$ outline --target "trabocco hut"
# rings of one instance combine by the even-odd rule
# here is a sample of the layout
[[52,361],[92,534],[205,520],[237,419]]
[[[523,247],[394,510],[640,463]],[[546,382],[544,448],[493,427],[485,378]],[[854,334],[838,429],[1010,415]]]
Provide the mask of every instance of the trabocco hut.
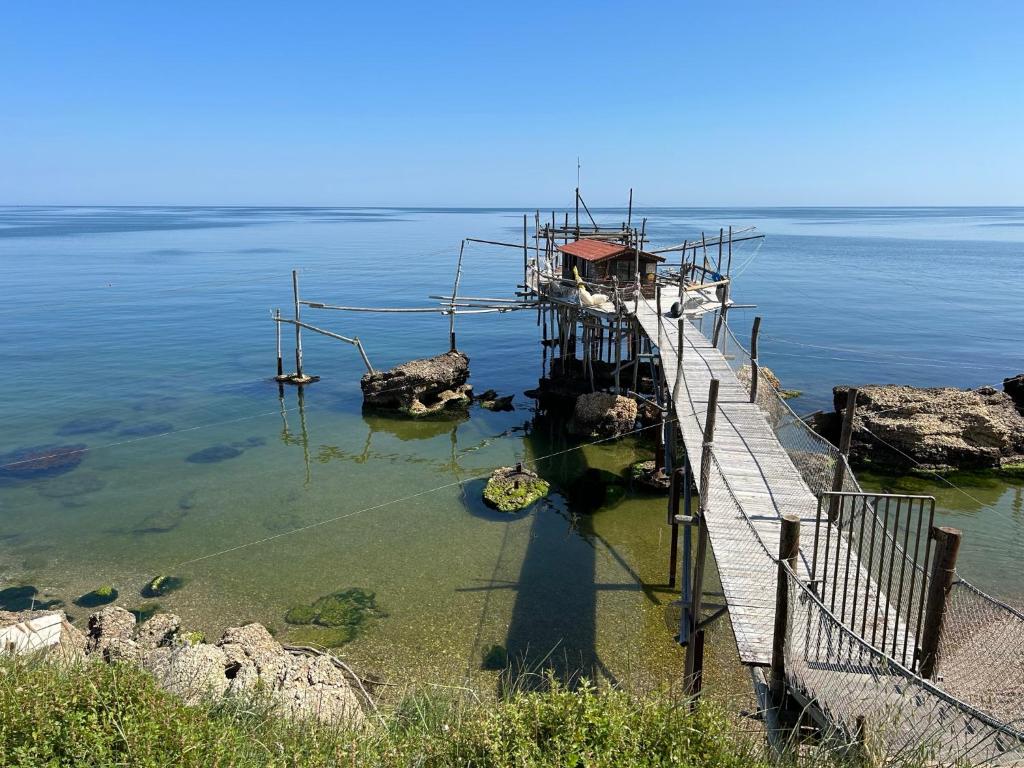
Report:
[[588,282],[611,284],[613,277],[617,278],[620,286],[634,283],[638,265],[644,294],[653,294],[657,264],[665,259],[661,256],[645,252],[623,244],[594,239],[585,238],[557,246],[558,251],[562,254],[562,278],[569,280],[573,280],[573,267],[577,268],[582,278]]

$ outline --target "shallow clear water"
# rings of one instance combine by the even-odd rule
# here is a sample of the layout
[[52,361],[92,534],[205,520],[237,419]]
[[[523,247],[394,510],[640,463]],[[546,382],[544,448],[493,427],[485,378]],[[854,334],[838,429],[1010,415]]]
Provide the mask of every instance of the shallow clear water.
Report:
[[[565,495],[588,467],[619,472],[650,449],[628,441],[561,453],[572,445],[557,426],[533,422],[532,402],[521,395],[540,375],[539,330],[531,313],[458,318],[458,344],[470,357],[474,387],[517,395],[512,414],[474,409],[461,420],[410,422],[362,413],[358,380],[363,366],[352,347],[307,333],[304,338],[306,369],[322,377],[300,400],[292,388],[278,401],[271,308],[290,309],[290,269],[300,268],[303,297],[332,303],[422,307],[450,289],[462,236],[514,241],[522,236],[520,211],[243,208],[0,208],[0,275],[7,299],[0,308],[8,389],[0,402],[0,452],[10,464],[25,447],[87,445],[79,465],[65,473],[5,482],[0,488],[0,588],[31,583],[42,600],[62,600],[78,620],[88,614],[71,599],[102,584],[115,584],[125,607],[139,608],[143,584],[160,572],[180,575],[186,586],[158,601],[210,634],[238,621],[261,620],[286,639],[297,636],[282,620],[287,608],[353,586],[375,591],[379,612],[343,653],[369,669],[437,682],[492,680],[481,659],[493,643],[531,664],[549,661],[630,683],[650,684],[678,677],[680,655],[672,640],[672,594],[663,588],[668,549],[663,499],[635,494],[586,516]],[[828,406],[832,384],[882,382],[979,386],[1020,371],[1022,281],[1016,275],[1024,247],[1024,211],[1016,209],[663,209],[644,212],[654,242],[668,245],[723,223],[758,226],[769,238],[735,249],[736,301],[759,305],[731,315],[740,337],[755,312],[764,316],[761,359],[803,395],[793,403],[801,412]],[[998,592],[1024,596],[1024,578],[1016,567],[1024,539],[1019,486],[1000,483],[969,489],[989,509],[953,492],[939,495],[940,506],[965,529],[964,570]],[[362,339],[376,368],[445,350],[448,320],[432,315],[349,314],[307,310],[306,320]],[[521,458],[531,459],[556,485],[556,494],[526,515],[510,518],[489,513],[479,501],[482,475]],[[460,294],[507,297],[521,274],[520,252],[469,244]],[[616,222],[624,211],[594,212]]]

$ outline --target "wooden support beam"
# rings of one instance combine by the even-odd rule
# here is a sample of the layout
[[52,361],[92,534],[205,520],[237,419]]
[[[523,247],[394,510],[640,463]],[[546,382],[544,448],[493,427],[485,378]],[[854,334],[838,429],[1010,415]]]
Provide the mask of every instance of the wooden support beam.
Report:
[[918,669],[921,677],[934,680],[937,668],[937,657],[947,606],[947,599],[954,582],[957,558],[962,536],[961,530],[949,527],[933,527],[930,534],[935,541],[935,553],[929,581],[921,642],[918,653],[919,660]]
[[671,475],[670,489],[668,509],[668,519],[671,529],[669,571],[668,585],[670,589],[675,587],[678,567],[678,541],[679,535],[677,517],[680,513],[680,502],[683,482],[686,482],[685,473],[681,467],[674,470]]
[[771,693],[776,705],[780,703],[785,691],[785,655],[789,613],[789,583],[790,573],[795,573],[799,554],[800,524],[800,516],[790,513],[784,513],[781,520],[775,615],[769,683]]
[[698,682],[702,673],[702,657],[697,651],[696,625],[700,621],[703,595],[705,561],[707,556],[708,538],[706,518],[709,508],[708,500],[714,435],[720,381],[713,378],[710,382],[703,437],[699,495],[699,511],[696,520],[698,527],[697,549],[694,566],[691,607],[689,616],[691,640],[687,645],[687,649],[684,676],[684,683],[692,696],[699,693]]

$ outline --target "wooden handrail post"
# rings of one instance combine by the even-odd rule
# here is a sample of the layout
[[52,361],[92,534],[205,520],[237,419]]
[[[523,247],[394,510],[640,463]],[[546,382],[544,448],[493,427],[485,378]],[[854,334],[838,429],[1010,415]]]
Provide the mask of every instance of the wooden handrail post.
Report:
[[721,286],[723,291],[721,303],[717,320],[714,327],[712,343],[714,348],[718,348],[720,336],[727,319],[729,295],[730,295],[730,284],[727,282]]
[[[677,343],[676,348],[677,366],[675,379],[672,392],[672,400],[674,405],[678,399],[683,373],[684,320],[684,317],[680,316],[678,320]],[[678,413],[676,418],[683,418]]]
[[689,613],[690,630],[689,634],[691,641],[687,645],[686,659],[684,672],[686,685],[690,694],[694,696],[699,692],[694,687],[702,672],[702,659],[698,655],[694,636],[700,619],[702,606],[704,571],[708,542],[706,518],[709,507],[709,490],[714,433],[716,420],[719,388],[719,379],[712,379],[709,388],[708,400],[704,426],[699,490],[699,509],[695,521],[698,527],[697,549],[694,566],[691,606]]
[[[845,468],[851,447],[853,427],[858,389],[851,387],[848,391],[847,400],[839,445],[840,458],[837,462],[833,478],[832,491],[836,493],[842,492],[845,476]],[[841,500],[840,496],[831,496],[829,510],[829,520],[834,523],[838,516]]]
[[962,536],[961,530],[949,527],[933,527],[930,534],[935,541],[935,551],[928,588],[921,642],[919,650],[919,674],[926,679],[934,679],[937,665],[937,654],[947,607],[947,599],[955,578],[956,562]]
[[302,367],[301,326],[299,325],[300,319],[300,306],[297,270],[292,271],[293,290],[296,343],[295,349],[296,377],[301,380],[303,378]]
[[775,615],[769,683],[771,694],[777,705],[785,692],[785,656],[789,609],[789,571],[795,572],[799,553],[800,517],[791,513],[782,514],[780,536]]
[[751,378],[750,403],[756,403],[757,399],[759,378],[758,348],[758,340],[761,321],[761,317],[757,315],[754,319],[751,335]]

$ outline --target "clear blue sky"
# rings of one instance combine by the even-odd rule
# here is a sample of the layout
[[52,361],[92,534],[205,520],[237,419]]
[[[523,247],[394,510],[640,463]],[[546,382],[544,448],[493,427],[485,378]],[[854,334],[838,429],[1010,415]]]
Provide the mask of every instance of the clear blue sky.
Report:
[[584,190],[593,205],[622,203],[631,184],[641,205],[1024,204],[1024,2],[781,2],[567,3],[129,2],[9,2],[0,9],[0,204],[301,204],[546,205],[571,202],[577,154],[582,157]]

